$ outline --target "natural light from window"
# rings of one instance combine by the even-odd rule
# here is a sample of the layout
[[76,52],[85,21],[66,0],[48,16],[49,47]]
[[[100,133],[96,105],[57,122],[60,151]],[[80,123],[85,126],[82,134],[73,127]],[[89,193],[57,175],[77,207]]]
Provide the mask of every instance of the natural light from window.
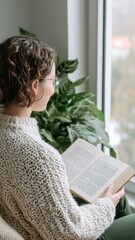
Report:
[[110,142],[115,149],[117,153],[119,159],[130,164],[135,168],[135,0],[113,0],[112,3],[112,53],[112,71],[111,94],[111,116],[109,128]]

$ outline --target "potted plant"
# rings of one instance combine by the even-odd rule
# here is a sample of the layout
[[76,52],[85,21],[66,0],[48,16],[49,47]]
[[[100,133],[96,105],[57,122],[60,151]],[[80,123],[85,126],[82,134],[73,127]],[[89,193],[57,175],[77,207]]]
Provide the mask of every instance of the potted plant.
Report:
[[[56,67],[56,75],[57,77],[55,93],[51,98],[49,102],[46,110],[42,112],[33,112],[32,116],[36,118],[38,122],[40,133],[44,140],[48,142],[62,153],[64,151],[78,138],[81,138],[95,145],[102,144],[110,149],[110,156],[116,157],[115,152],[109,143],[109,138],[108,134],[105,130],[105,125],[104,116],[102,112],[98,109],[92,99],[95,96],[89,92],[76,92],[76,87],[82,84],[87,81],[90,77],[84,77],[77,80],[73,82],[67,77],[69,73],[73,73],[77,69],[78,65],[78,60],[76,59],[74,60],[67,60],[60,62],[58,59]],[[39,41],[36,35],[25,30],[21,28],[19,28],[20,35],[21,34],[30,36]]]

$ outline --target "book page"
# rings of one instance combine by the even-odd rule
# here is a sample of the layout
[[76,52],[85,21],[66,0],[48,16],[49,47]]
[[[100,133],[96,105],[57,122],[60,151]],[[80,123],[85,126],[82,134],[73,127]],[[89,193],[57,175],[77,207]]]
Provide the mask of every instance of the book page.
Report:
[[62,157],[66,167],[67,175],[71,192],[79,196],[85,200],[91,202],[102,195],[111,182],[114,182],[115,186],[114,187],[115,191],[118,191],[135,173],[134,169],[133,169],[127,164],[110,156],[105,154],[97,147],[81,139],[77,139],[62,155]]
[[134,175],[135,177],[135,170],[130,166],[128,166],[122,174],[123,175],[119,175],[118,178],[116,178],[113,182],[114,184],[113,193],[118,192],[116,191],[120,190],[120,188],[126,184]]
[[111,156],[104,155],[101,157],[95,163],[94,161],[93,165],[88,168],[80,175],[79,179],[75,179],[77,180],[72,183],[71,189],[73,192],[77,192],[81,195],[87,198],[89,198],[90,202],[91,202],[103,192],[112,181],[124,171],[127,167],[128,166],[124,163],[110,157]]
[[83,144],[83,142],[82,141],[80,146],[80,144],[79,138],[76,142],[71,145],[70,149],[69,149],[62,154],[62,158],[66,166],[66,168],[69,184],[71,184],[81,173],[84,170],[95,161],[96,157],[98,157],[101,152],[99,149],[92,146],[92,148],[90,148],[89,142],[87,147],[87,144]]

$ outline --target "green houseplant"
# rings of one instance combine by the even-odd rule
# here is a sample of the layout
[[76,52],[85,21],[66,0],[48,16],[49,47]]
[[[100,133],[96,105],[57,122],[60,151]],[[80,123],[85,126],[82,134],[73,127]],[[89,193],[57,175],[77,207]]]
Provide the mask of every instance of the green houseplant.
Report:
[[[38,122],[40,133],[44,140],[48,142],[62,153],[64,151],[78,138],[82,138],[91,143],[95,145],[102,144],[110,149],[110,154],[115,158],[115,152],[109,143],[109,137],[105,129],[104,115],[96,106],[92,99],[94,95],[89,92],[84,92],[76,93],[76,87],[82,84],[87,81],[89,77],[83,77],[73,82],[66,76],[70,73],[72,73],[78,68],[78,60],[77,59],[73,60],[67,60],[60,62],[58,59],[56,67],[56,76],[59,78],[56,82],[56,86],[54,95],[51,98],[45,111],[38,113],[33,111],[32,116],[36,118]],[[36,35],[25,30],[21,28],[19,28],[20,35],[21,34],[30,36],[39,41]]]

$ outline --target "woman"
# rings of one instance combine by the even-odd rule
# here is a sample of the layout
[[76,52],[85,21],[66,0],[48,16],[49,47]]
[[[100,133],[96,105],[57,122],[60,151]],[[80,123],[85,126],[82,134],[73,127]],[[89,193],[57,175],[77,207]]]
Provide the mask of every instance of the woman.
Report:
[[[111,194],[114,186],[110,185],[103,197],[90,204],[79,206],[70,193],[65,168],[60,155],[56,150],[41,139],[38,129],[36,120],[30,117],[32,111],[44,111],[50,98],[54,94],[55,71],[55,63],[56,55],[55,51],[48,46],[33,40],[25,36],[14,36],[0,44],[0,103],[3,107],[0,113],[0,176],[0,212],[4,220],[20,233],[25,240],[50,240],[97,239],[135,239],[134,227],[135,215],[127,216],[114,221],[116,205],[117,205],[117,218],[121,212],[122,216],[130,213],[129,207],[125,199],[119,201],[124,194],[124,188],[115,194]],[[128,223],[129,225],[132,238],[128,237],[124,238],[127,232],[125,227]]]

